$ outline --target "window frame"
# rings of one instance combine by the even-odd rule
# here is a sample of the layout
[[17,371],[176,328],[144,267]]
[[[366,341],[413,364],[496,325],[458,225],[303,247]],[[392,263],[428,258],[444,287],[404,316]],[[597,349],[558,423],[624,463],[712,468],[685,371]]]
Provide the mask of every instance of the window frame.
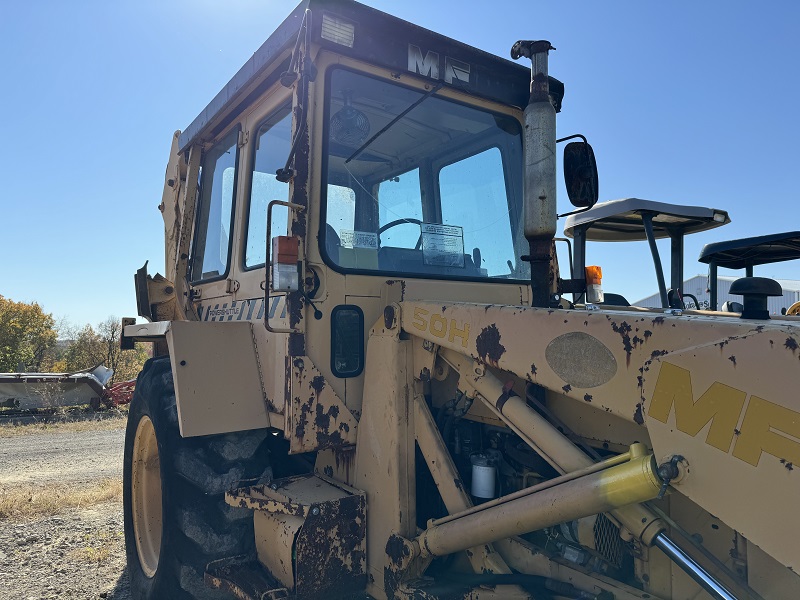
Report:
[[[266,239],[265,252],[265,262],[248,267],[246,263],[247,253],[247,247],[250,231],[250,215],[256,159],[258,133],[264,124],[272,119],[284,109],[288,109],[288,116],[292,117],[292,124],[290,128],[290,138],[294,135],[293,120],[293,107],[291,98],[278,106],[262,119],[258,121],[254,129],[256,134],[252,136],[251,148],[249,154],[249,178],[247,195],[245,203],[242,243],[242,249],[240,259],[240,268],[243,273],[266,268],[269,260],[271,241]],[[287,201],[291,201],[290,185],[287,190]]]
[[[189,282],[191,286],[202,285],[227,279],[231,272],[232,264],[232,254],[236,214],[240,159],[241,155],[239,143],[239,137],[242,130],[241,124],[237,122],[237,125],[228,131],[222,136],[208,150],[204,150],[201,162],[201,173],[195,210],[192,242],[190,250]],[[234,174],[231,197],[231,209],[227,252],[226,257],[226,267],[224,273],[213,277],[205,278],[195,278],[195,257],[196,243],[201,226],[201,222],[199,218],[204,187],[209,170],[206,168],[205,161],[211,151],[220,146],[226,139],[235,133],[235,139],[234,145],[236,153],[234,163]],[[208,225],[206,223],[206,236]]]
[[[334,261],[327,252],[327,214],[328,156],[328,141],[330,133],[330,121],[332,77],[336,71],[347,71],[371,79],[405,88],[423,94],[424,90],[381,76],[344,65],[332,65],[325,72],[321,150],[321,166],[318,178],[320,205],[320,214],[318,236],[318,250],[324,263],[337,273],[383,277],[474,282],[492,284],[529,285],[531,280],[510,278],[461,276],[431,273],[423,273],[351,268],[343,267]],[[439,172],[443,167],[458,161],[451,158],[458,153],[451,153],[447,159],[440,158],[438,169],[429,157],[416,166],[420,171],[420,189],[432,187],[436,211],[440,212]],[[449,102],[515,121],[519,128],[520,149],[522,150],[524,125],[519,118],[448,97],[443,99]],[[487,140],[484,150],[498,146],[501,153],[504,179],[507,193],[514,188],[508,184],[515,168],[506,159],[507,152],[493,140]],[[425,182],[423,178],[429,169],[431,176],[430,182]],[[520,209],[524,205],[520,180]],[[483,151],[479,150],[463,157],[463,159]],[[511,227],[513,231],[515,221],[511,220]],[[523,218],[521,213],[516,219]],[[520,160],[524,160],[521,153]]]

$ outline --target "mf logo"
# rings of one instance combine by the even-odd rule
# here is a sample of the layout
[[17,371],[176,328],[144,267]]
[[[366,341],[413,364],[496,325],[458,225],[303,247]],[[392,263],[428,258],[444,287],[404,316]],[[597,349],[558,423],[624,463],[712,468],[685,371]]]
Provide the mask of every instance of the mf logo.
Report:
[[[441,62],[439,53],[433,51],[429,51],[423,56],[422,50],[417,45],[409,44],[408,57],[408,70],[436,80],[442,79],[441,74]],[[454,80],[462,82],[469,83],[470,79],[470,64],[453,59],[449,57],[445,57],[444,64],[444,81],[449,84],[452,84]]]
[[670,414],[674,408],[676,428],[684,433],[694,437],[709,424],[705,443],[754,466],[758,465],[762,452],[767,453],[800,467],[800,414],[794,411],[751,394],[746,407],[747,393],[716,381],[695,401],[689,371],[669,363],[663,363],[654,391],[648,412],[649,417],[666,424]]

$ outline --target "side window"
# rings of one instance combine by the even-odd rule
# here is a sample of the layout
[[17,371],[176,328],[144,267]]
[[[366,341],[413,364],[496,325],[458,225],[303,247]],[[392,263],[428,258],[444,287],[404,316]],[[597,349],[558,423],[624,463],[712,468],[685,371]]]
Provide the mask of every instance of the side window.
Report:
[[507,192],[501,152],[495,147],[446,166],[439,171],[442,223],[463,227],[464,252],[475,257],[480,256],[480,265],[474,265],[485,271],[486,277],[509,276],[513,266],[517,261],[512,239],[511,213]]
[[[265,265],[268,243],[266,239],[266,217],[268,203],[274,200],[288,200],[289,185],[278,181],[276,177],[277,170],[283,167],[290,152],[292,123],[290,107],[286,106],[268,119],[258,129],[255,140],[256,146],[251,183],[251,187],[244,266],[247,270]],[[274,206],[272,212],[272,236],[286,235],[288,217],[287,208],[283,206]]]
[[226,275],[229,262],[236,166],[238,155],[237,143],[239,129],[234,129],[205,155],[202,165],[201,188],[197,217],[196,233],[192,248],[191,278],[193,282],[216,279]]

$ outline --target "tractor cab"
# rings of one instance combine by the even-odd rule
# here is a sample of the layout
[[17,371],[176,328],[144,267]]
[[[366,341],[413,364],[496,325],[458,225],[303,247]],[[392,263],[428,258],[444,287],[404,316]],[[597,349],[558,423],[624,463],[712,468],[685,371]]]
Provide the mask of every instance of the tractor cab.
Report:
[[[671,204],[636,198],[626,198],[597,204],[591,208],[568,216],[564,228],[565,236],[574,239],[573,272],[578,277],[586,271],[586,241],[622,242],[647,240],[653,258],[662,308],[684,308],[681,289],[683,280],[683,243],[685,235],[709,230],[730,223],[727,211],[711,208]],[[667,288],[656,239],[670,238],[670,284]],[[606,303],[628,305],[623,297],[613,294],[606,294]],[[574,292],[575,301],[584,301],[584,291],[563,290]]]

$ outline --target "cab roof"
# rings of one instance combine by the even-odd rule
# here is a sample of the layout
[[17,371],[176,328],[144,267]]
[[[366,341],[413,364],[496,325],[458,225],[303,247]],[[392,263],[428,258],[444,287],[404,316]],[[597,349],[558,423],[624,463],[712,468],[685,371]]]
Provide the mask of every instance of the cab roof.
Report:
[[703,247],[698,261],[732,269],[739,269],[764,264],[800,259],[800,231],[789,232],[753,237],[708,244]]
[[[262,93],[279,80],[280,74],[288,68],[288,57],[276,65],[277,59],[293,47],[300,32],[306,8],[311,11],[310,41],[340,53],[402,72],[417,72],[419,61],[413,62],[411,45],[427,68],[435,64],[439,75],[437,79],[444,80],[445,84],[484,98],[521,108],[527,105],[530,91],[530,65],[514,63],[351,0],[303,0],[215,97],[180,135],[179,144],[181,152],[197,141],[213,139]],[[564,91],[563,83],[551,77],[550,86],[555,108],[559,110]],[[348,30],[352,24],[352,47],[335,42],[335,30],[342,27]],[[435,72],[431,71],[420,75],[432,76]]]
[[647,239],[642,214],[647,213],[652,215],[653,232],[656,239],[668,237],[672,234],[678,233],[682,235],[704,231],[724,225],[731,221],[725,210],[695,206],[678,205],[635,198],[628,198],[599,203],[590,209],[567,217],[564,228],[565,235],[573,238],[575,229],[586,227],[586,239],[593,241],[634,241]]

